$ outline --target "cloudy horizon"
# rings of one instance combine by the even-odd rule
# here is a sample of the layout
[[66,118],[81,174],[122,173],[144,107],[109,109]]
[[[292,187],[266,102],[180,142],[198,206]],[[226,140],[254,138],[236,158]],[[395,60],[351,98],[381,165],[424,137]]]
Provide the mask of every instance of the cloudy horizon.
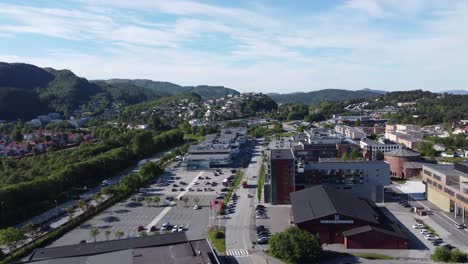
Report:
[[414,0],[399,1],[393,0],[302,1],[292,2],[284,1],[202,1],[112,0],[30,1],[8,0],[0,3],[0,61],[29,63],[44,67],[72,70],[75,74],[90,79],[128,78],[171,82],[182,85],[220,85],[244,92],[248,91],[286,93],[305,92],[330,88],[356,90],[367,88],[387,91],[421,89],[430,91],[465,90],[467,78],[465,71],[468,65],[468,1]]

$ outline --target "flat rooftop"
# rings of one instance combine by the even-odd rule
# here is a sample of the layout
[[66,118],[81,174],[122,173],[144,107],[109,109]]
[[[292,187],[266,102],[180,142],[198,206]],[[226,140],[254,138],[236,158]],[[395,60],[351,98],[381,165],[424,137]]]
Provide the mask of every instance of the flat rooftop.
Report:
[[272,149],[271,152],[271,159],[294,159],[294,156],[291,148],[287,148],[289,149]]

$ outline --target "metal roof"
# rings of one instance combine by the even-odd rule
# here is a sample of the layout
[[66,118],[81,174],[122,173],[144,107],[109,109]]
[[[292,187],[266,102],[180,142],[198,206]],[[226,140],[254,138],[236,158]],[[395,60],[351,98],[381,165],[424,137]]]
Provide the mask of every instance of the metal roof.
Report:
[[394,236],[396,236],[407,239],[407,236],[402,233],[393,231],[390,230],[377,227],[368,225],[367,225],[365,226],[364,226],[349,230],[343,232],[343,236],[347,237],[363,233],[371,231],[374,231],[387,234]]
[[372,223],[377,224],[379,223],[377,219],[378,214],[373,208],[375,205],[367,199],[356,196],[349,191],[327,186],[318,185],[291,193],[292,210],[295,224],[316,219],[335,214],[339,214]]
[[386,156],[403,157],[417,157],[421,155],[417,152],[409,149],[404,148],[400,148],[402,149],[397,149],[383,154]]

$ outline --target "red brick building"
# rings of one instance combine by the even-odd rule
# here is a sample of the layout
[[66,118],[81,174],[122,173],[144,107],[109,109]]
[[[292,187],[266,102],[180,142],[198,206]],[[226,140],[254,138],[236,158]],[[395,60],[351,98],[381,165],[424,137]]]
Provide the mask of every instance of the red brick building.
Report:
[[405,178],[414,177],[419,175],[423,167],[417,164],[420,159],[420,155],[418,152],[404,148],[401,149],[397,149],[390,152],[384,153],[384,160],[390,164],[390,174],[392,177]]
[[401,230],[381,213],[375,204],[368,200],[356,196],[348,191],[320,185],[291,193],[292,210],[294,223],[300,228],[308,231],[314,234],[318,234],[322,243],[333,244],[337,243],[344,244],[346,248],[366,248],[389,249],[406,249],[408,244],[408,239]]
[[290,193],[295,191],[295,185],[294,180],[296,167],[295,162],[295,158],[292,149],[272,149],[269,158],[268,168],[271,179],[271,185],[270,200],[272,204],[290,204]]

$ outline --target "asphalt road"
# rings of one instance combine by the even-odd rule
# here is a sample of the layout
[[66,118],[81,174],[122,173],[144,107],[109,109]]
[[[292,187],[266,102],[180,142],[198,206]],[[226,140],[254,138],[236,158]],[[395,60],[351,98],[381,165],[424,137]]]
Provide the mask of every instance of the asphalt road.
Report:
[[[249,184],[253,184],[247,188],[239,187],[235,193],[239,196],[234,213],[229,215],[229,218],[226,222],[226,255],[235,258],[235,262],[240,263],[254,263],[249,254],[249,252],[252,248],[252,238],[251,234],[254,222],[253,219],[254,202],[256,198],[256,186],[261,164],[261,149],[258,142],[252,152],[252,158],[248,166],[244,171],[244,178],[248,180]],[[250,199],[247,194],[252,194]]]

